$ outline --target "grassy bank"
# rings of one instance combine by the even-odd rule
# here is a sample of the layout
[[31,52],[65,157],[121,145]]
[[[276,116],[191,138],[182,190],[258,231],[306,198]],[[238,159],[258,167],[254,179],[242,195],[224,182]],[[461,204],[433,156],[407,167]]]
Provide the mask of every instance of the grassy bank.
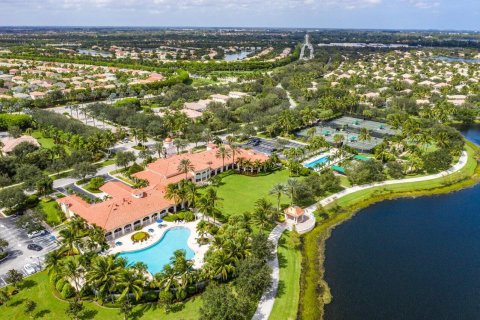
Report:
[[289,243],[290,235],[289,231],[285,231],[278,243],[278,255],[280,271],[280,277],[277,295],[275,301],[269,320],[292,320],[296,319],[298,308],[298,303],[300,288],[300,282],[301,264],[302,256],[299,248],[295,248]]
[[303,237],[302,268],[299,315],[299,319],[323,319],[324,305],[329,303],[332,298],[327,284],[324,279],[324,259],[325,243],[334,227],[349,219],[360,210],[376,202],[403,197],[414,197],[447,193],[472,186],[480,180],[480,169],[474,156],[477,147],[471,143],[467,143],[466,149],[469,157],[466,165],[460,170],[452,175],[428,181],[382,186],[360,191],[341,198],[326,208],[329,214],[328,218],[320,223],[309,233]]

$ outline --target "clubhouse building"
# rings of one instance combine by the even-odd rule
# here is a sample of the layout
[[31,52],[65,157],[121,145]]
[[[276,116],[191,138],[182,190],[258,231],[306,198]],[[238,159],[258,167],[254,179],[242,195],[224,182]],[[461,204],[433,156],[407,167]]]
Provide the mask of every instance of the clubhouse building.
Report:
[[[173,213],[182,208],[182,204],[177,204],[173,201],[165,198],[166,189],[169,184],[177,183],[186,178],[198,184],[206,183],[209,178],[227,170],[238,168],[237,160],[255,162],[268,160],[268,156],[256,152],[252,150],[238,149],[235,156],[235,163],[230,159],[217,157],[217,146],[209,145],[206,151],[177,155],[159,159],[147,166],[144,170],[133,175],[137,178],[147,180],[148,186],[137,190],[119,180],[106,182],[100,189],[109,196],[102,202],[90,204],[77,195],[71,195],[57,200],[63,212],[69,217],[78,216],[86,220],[88,224],[99,226],[105,230],[107,239],[111,240],[133,231],[137,227],[148,225],[168,214]],[[186,174],[177,170],[182,159],[189,159],[194,168]]]

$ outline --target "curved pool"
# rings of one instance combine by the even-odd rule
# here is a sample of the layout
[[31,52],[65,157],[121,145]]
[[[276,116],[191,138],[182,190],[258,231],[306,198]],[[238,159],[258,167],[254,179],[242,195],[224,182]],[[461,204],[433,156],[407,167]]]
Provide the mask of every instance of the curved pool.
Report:
[[152,275],[162,271],[165,265],[170,263],[170,259],[176,250],[185,250],[187,259],[192,259],[195,255],[192,249],[188,245],[188,239],[191,233],[189,229],[182,227],[176,227],[174,228],[168,229],[158,241],[149,247],[139,250],[120,253],[118,257],[126,258],[129,264],[134,264],[137,262],[143,262],[148,266],[148,270]]

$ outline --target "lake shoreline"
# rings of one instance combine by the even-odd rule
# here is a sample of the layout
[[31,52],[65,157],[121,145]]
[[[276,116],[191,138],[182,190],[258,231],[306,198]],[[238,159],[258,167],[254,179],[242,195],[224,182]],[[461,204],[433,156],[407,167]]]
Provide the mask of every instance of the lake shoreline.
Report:
[[[324,277],[325,273],[325,268],[324,264],[325,260],[326,242],[331,235],[333,230],[338,226],[354,217],[357,213],[371,205],[377,203],[387,200],[393,200],[403,198],[413,198],[451,193],[475,186],[479,182],[480,174],[480,167],[474,158],[474,152],[480,148],[471,142],[467,142],[467,149],[470,149],[469,156],[469,161],[475,161],[475,168],[469,170],[468,165],[466,169],[468,174],[457,181],[453,181],[440,187],[427,188],[421,188],[417,190],[403,191],[390,191],[386,188],[374,191],[368,199],[362,200],[354,200],[342,206],[338,206],[336,201],[324,208],[335,213],[328,219],[319,224],[309,233],[304,236],[302,252],[303,258],[302,267],[300,296],[299,319],[324,319],[325,305],[330,303],[333,298],[330,292],[330,289]],[[447,179],[451,177],[449,176],[429,181]]]

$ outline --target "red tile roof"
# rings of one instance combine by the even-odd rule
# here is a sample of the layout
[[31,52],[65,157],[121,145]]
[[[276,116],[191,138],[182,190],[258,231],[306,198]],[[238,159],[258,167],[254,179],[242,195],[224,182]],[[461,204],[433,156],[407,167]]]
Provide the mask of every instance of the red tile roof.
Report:
[[[68,205],[70,211],[83,218],[90,224],[94,224],[108,231],[113,231],[117,228],[121,227],[168,208],[174,205],[173,201],[165,199],[165,189],[168,184],[176,183],[185,178],[184,174],[178,172],[178,165],[182,159],[190,159],[195,171],[212,170],[223,168],[222,159],[216,157],[217,148],[197,153],[177,155],[164,159],[159,159],[153,163],[149,164],[145,170],[135,174],[134,176],[148,181],[150,186],[136,190],[120,181],[110,181],[103,185],[100,189],[111,197],[101,203],[89,204],[79,197],[75,195],[68,196],[57,200],[60,204]],[[249,159],[253,161],[258,159],[264,161],[269,158],[265,155],[256,153],[252,151],[240,149],[240,153],[236,156]],[[230,164],[232,159],[225,159],[225,165]],[[135,197],[140,193],[144,197]],[[193,177],[192,173],[188,173],[189,177]]]

